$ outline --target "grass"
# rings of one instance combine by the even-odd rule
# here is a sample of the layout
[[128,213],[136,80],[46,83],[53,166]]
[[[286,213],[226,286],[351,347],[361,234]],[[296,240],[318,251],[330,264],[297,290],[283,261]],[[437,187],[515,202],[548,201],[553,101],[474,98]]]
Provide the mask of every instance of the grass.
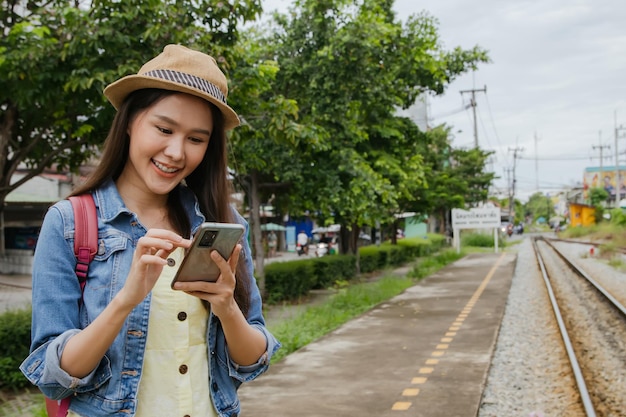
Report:
[[597,243],[599,248],[599,253],[598,257],[607,261],[608,265],[619,271],[626,271],[626,264],[622,257],[623,249],[626,248],[626,227],[606,222],[598,224],[584,227],[576,227],[567,229],[559,234],[560,238],[578,239]]
[[613,224],[606,222],[589,226],[569,228],[559,233],[559,236],[563,238],[585,238],[591,241],[598,242],[610,242],[617,247],[626,247],[626,227]]
[[24,389],[22,392],[15,394],[0,393],[0,417],[47,417],[47,413],[45,409],[44,397],[37,388],[31,388],[29,389]]

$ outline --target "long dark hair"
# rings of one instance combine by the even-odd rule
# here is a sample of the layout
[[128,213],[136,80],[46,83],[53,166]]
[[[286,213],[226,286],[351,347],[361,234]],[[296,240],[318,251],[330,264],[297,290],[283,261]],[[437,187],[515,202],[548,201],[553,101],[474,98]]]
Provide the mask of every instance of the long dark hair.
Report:
[[[236,223],[236,216],[230,205],[230,198],[232,191],[227,172],[228,163],[226,137],[222,114],[217,107],[207,101],[207,105],[211,108],[214,123],[207,150],[200,164],[186,179],[187,186],[197,197],[201,211],[208,221]],[[174,91],[158,89],[141,89],[133,92],[126,98],[115,116],[104,144],[103,152],[98,165],[85,182],[72,191],[71,195],[78,195],[92,192],[103,185],[109,179],[118,180],[128,160],[129,154],[130,138],[127,132],[131,123],[139,113],[149,108],[161,100],[171,95],[180,93]],[[169,219],[178,234],[188,238],[191,234],[190,220],[181,203],[177,186],[169,195],[167,202]],[[237,265],[236,278],[235,299],[243,313],[247,315],[249,308],[250,278],[242,254]]]

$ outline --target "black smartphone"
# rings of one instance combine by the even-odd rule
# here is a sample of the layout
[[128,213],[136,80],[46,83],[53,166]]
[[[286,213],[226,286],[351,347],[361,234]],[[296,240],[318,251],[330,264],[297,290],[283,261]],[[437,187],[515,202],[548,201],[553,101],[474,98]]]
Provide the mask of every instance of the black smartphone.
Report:
[[208,281],[213,282],[217,280],[221,272],[216,263],[211,259],[210,255],[215,249],[224,259],[228,260],[232,253],[236,245],[240,240],[245,230],[243,225],[236,223],[219,223],[205,222],[199,228],[193,239],[192,245],[187,251],[175,276],[171,284],[173,286],[175,282],[179,281],[183,282],[196,281]]

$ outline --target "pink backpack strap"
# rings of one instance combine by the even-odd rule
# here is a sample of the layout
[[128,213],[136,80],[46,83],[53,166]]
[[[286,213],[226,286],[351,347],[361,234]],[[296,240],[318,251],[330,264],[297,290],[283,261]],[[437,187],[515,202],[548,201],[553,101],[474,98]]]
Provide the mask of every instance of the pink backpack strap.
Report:
[[[85,286],[87,277],[89,264],[94,258],[98,248],[98,224],[97,213],[93,197],[89,194],[69,197],[74,213],[75,232],[74,237],[74,250],[77,261],[75,271],[81,287],[82,292]],[[46,408],[48,417],[66,417],[68,413],[69,407],[71,400],[71,396],[58,401],[46,398]]]
[[90,194],[82,194],[84,195],[68,197],[71,203],[74,211],[75,226],[74,245],[74,251],[77,259],[76,274],[81,284],[82,289],[87,277],[89,263],[94,258],[98,248],[98,222],[96,209],[94,201]]
[[71,397],[68,397],[61,400],[53,400],[46,397],[46,409],[48,417],[66,417],[69,409],[69,405],[71,401]]

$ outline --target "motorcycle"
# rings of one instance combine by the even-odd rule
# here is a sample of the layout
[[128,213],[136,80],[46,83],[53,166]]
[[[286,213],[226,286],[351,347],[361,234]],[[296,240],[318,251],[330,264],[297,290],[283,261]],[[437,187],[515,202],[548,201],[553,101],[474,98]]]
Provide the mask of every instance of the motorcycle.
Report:
[[316,256],[319,257],[321,257],[329,253],[329,244],[322,242],[321,242],[317,244],[316,252]]
[[299,256],[308,254],[308,245],[304,245],[298,244],[296,246],[296,251],[298,255]]

